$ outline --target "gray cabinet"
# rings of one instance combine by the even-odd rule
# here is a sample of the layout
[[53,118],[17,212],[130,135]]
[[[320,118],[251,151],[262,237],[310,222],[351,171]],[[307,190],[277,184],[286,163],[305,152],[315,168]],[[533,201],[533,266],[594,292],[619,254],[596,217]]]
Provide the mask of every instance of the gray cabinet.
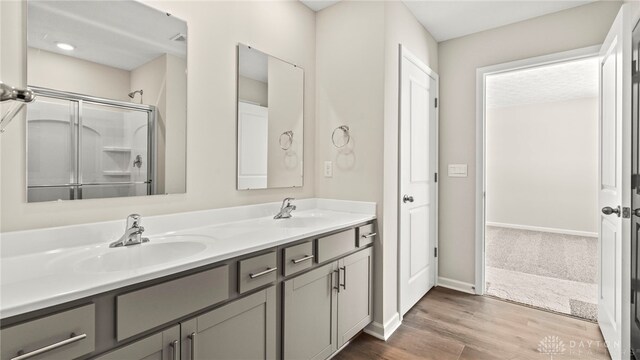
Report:
[[116,297],[116,312],[117,340],[119,341],[169,322],[174,321],[178,318],[223,301],[229,299],[229,272],[228,265],[219,267],[152,286],[120,295]]
[[182,323],[182,341],[183,347],[181,360],[194,360],[198,359],[207,360],[215,359],[234,360],[276,359],[276,298],[275,285],[240,299],[192,319]]
[[271,248],[225,260],[98,295],[85,305],[63,304],[38,313],[5,320],[0,331],[0,359],[25,358],[35,359],[160,360],[267,360],[279,358],[286,360],[324,360],[331,356],[372,321],[372,243],[375,238],[375,223],[361,225]]
[[275,251],[261,255],[242,260],[238,262],[238,292],[241,294],[258,288],[274,282],[277,280],[277,253]]
[[288,247],[283,250],[283,276],[289,276],[299,272],[303,271],[312,267],[314,258],[313,251],[313,245],[311,241],[308,241],[301,244]]
[[320,263],[336,258],[356,249],[356,233],[355,229],[351,229],[317,239],[317,262]]
[[111,352],[98,357],[95,360],[175,360],[179,359],[180,347],[180,327],[176,325],[162,332],[150,336],[137,341]]
[[299,360],[310,359],[324,360],[337,350],[336,321],[337,309],[336,305],[337,293],[334,289],[337,284],[337,263],[333,262],[286,281],[283,284],[283,328],[284,332],[283,347],[283,359]]
[[286,281],[283,284],[283,326],[284,330],[283,349],[283,359],[288,360],[322,360],[327,358],[359,332],[372,321],[372,248],[367,248],[353,254]]
[[372,272],[373,252],[371,247],[358,252],[339,260],[338,265],[341,277],[340,284],[340,291],[338,294],[338,322],[338,349],[365,327],[372,321]]
[[72,359],[92,352],[95,347],[95,304],[90,304],[62,312],[3,329],[0,333],[1,346],[1,360],[24,356],[32,360],[41,359]]

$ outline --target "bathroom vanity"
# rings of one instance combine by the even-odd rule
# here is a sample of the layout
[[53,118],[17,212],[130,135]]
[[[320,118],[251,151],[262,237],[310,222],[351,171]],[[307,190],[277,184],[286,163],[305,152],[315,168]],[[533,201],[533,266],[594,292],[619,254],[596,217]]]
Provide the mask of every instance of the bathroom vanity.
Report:
[[[8,359],[275,359],[327,359],[372,321],[372,291],[373,245],[376,237],[374,204],[315,199],[301,200],[291,219],[273,219],[278,203],[153,217],[142,220],[150,231],[157,227],[160,231],[146,243],[126,247],[108,248],[108,242],[87,241],[88,245],[47,248],[43,239],[67,238],[70,245],[89,232],[109,238],[125,221],[3,234],[1,359]],[[32,237],[35,251],[27,252],[18,244]]]

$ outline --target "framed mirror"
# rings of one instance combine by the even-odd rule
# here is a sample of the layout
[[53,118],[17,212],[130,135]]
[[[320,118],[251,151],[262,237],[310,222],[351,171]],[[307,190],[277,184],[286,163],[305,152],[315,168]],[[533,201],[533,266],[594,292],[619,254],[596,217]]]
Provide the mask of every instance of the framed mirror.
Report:
[[238,148],[237,165],[237,190],[298,187],[303,186],[303,177],[304,123],[303,119],[304,69],[243,44],[238,44],[237,100],[237,144]]
[[133,0],[111,1],[101,0],[89,1],[27,0],[27,84],[36,94],[36,101],[27,107],[27,198],[29,202],[135,196],[186,192],[187,40],[187,22]]

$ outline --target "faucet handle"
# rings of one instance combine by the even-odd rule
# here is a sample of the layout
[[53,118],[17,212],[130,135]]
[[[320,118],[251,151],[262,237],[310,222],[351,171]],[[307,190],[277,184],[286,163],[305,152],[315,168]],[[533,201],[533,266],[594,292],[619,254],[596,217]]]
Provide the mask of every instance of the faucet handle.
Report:
[[133,227],[138,227],[141,221],[141,215],[137,214],[130,214],[127,218],[127,222],[126,229],[129,229]]
[[282,203],[281,208],[281,209],[284,208],[284,207],[289,205],[292,200],[295,200],[295,198],[291,197],[288,197],[284,198],[284,199]]

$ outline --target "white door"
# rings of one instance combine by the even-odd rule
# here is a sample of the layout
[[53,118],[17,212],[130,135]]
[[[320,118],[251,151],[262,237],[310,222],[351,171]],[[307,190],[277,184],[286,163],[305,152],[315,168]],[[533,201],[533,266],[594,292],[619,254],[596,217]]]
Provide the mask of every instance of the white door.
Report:
[[628,359],[629,316],[630,306],[629,298],[630,278],[629,252],[630,248],[630,234],[628,214],[623,214],[622,208],[630,205],[630,167],[631,163],[630,134],[630,96],[625,84],[630,84],[630,62],[631,52],[626,43],[627,39],[625,19],[624,6],[616,18],[600,52],[600,105],[599,198],[598,202],[601,209],[599,217],[599,259],[598,322],[613,359],[621,359],[624,353]]
[[238,189],[262,189],[267,187],[268,149],[268,108],[243,102],[238,102],[238,109]]
[[400,281],[400,307],[402,316],[435,285],[437,267],[436,260],[436,241],[437,191],[436,186],[437,158],[437,111],[436,107],[437,87],[437,75],[403,48],[401,54],[400,115],[400,141],[399,182],[400,186],[399,203],[400,210],[399,231],[400,254],[399,259]]

